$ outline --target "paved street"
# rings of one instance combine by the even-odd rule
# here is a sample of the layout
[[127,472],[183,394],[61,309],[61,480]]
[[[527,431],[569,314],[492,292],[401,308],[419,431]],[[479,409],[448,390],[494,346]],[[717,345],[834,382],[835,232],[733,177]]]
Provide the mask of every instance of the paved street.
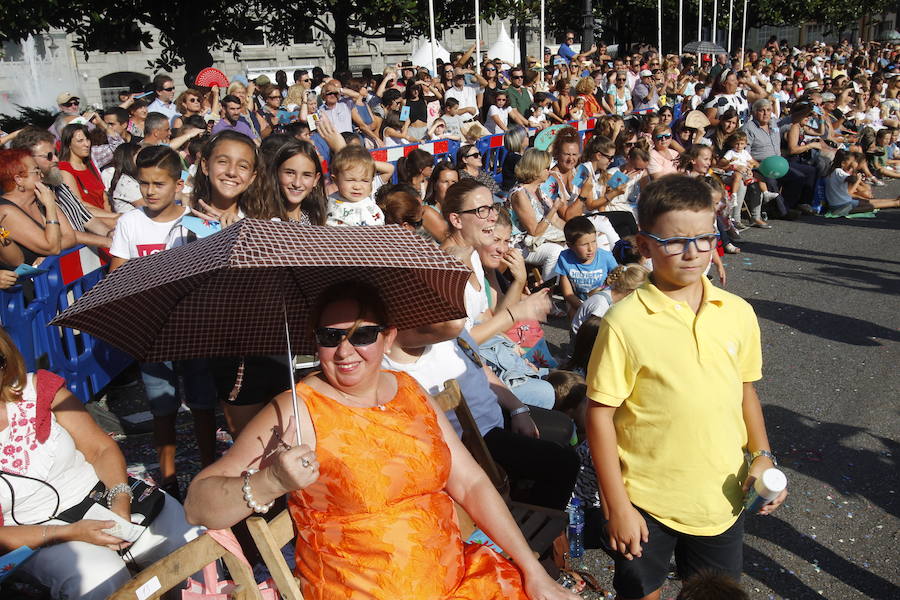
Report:
[[[900,383],[895,365],[900,361],[900,254],[897,250],[900,211],[882,211],[873,219],[829,219],[807,216],[793,222],[775,221],[772,231],[748,230],[738,242],[744,253],[725,257],[728,273],[727,289],[751,301],[761,321],[765,377],[757,386],[764,404],[771,442],[789,479],[791,497],[774,516],[749,518],[745,550],[745,585],[753,598],[825,598],[840,600],[900,598],[900,505],[897,498],[900,443],[897,400]],[[608,589],[612,590],[608,558],[600,551],[588,551],[584,563]],[[154,461],[149,436],[129,436],[125,446],[130,460]],[[184,463],[183,487],[193,473],[189,466],[196,451],[192,441],[183,440],[179,455]],[[554,350],[568,338],[561,328],[550,325],[545,328]],[[665,586],[664,598],[674,598],[679,585],[673,581]],[[188,437],[190,419],[184,414],[182,425]]]
[[[764,378],[758,385],[772,445],[788,477],[790,495],[784,506],[772,516],[748,519],[745,549],[745,585],[753,598],[900,599],[900,505],[898,501],[900,441],[898,410],[900,331],[900,211],[881,211],[874,219],[830,219],[806,216],[794,222],[773,221],[774,230],[748,230],[739,242],[744,253],[725,257],[728,273],[727,289],[749,300],[756,310],[762,330]],[[605,555],[595,551],[589,561],[612,588]],[[879,189],[884,197],[900,192],[900,184]],[[562,341],[561,330],[549,328],[551,341]],[[678,592],[675,584],[666,586],[666,598]]]

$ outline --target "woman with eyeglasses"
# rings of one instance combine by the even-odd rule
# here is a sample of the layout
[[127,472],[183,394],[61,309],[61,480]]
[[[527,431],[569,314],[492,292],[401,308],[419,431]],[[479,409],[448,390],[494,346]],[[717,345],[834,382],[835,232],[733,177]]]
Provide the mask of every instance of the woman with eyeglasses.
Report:
[[629,114],[633,111],[633,106],[631,98],[631,93],[627,88],[627,77],[623,70],[622,72],[617,72],[614,82],[615,87],[609,90],[603,100],[604,109],[609,113],[621,116]]
[[651,179],[657,179],[667,174],[672,174],[678,171],[679,153],[670,147],[672,136],[671,129],[665,125],[657,125],[652,132],[653,145],[650,154],[650,161],[648,169]]
[[498,67],[494,63],[488,62],[481,68],[481,79],[479,82],[481,86],[476,94],[476,99],[480,117],[479,121],[486,122],[488,113],[490,107],[495,105],[497,91],[503,88],[500,83]]
[[465,144],[459,147],[457,155],[457,169],[459,173],[460,180],[467,179],[474,179],[479,183],[487,187],[494,196],[500,196],[501,192],[499,186],[492,176],[485,171],[483,167],[483,157],[479,149],[473,144]]
[[610,170],[611,161],[614,156],[615,146],[609,138],[599,135],[594,135],[585,146],[581,163],[576,170],[573,180],[568,202],[564,209],[564,216],[566,220],[582,215],[589,216],[597,231],[597,245],[602,249],[611,250],[620,237],[608,217],[599,213],[607,209],[608,204],[616,198],[625,194],[626,181],[614,186],[610,185]]
[[464,179],[449,188],[440,209],[447,224],[449,234],[441,248],[455,255],[474,271],[465,289],[465,302],[467,315],[466,328],[478,344],[483,343],[495,335],[507,331],[519,321],[530,320],[543,321],[551,309],[548,289],[522,298],[507,310],[495,313],[491,312],[485,288],[485,273],[477,249],[495,242],[495,227],[501,205],[494,203],[494,199],[487,188],[473,179]]
[[[345,598],[357,593],[376,600],[399,598],[438,599],[448,598],[574,600],[578,597],[552,581],[534,556],[489,478],[471,457],[440,408],[409,374],[382,369],[382,361],[399,333],[392,325],[392,312],[379,290],[359,281],[347,281],[327,288],[316,300],[311,322],[321,368],[296,385],[300,401],[300,440],[296,440],[290,393],[282,394],[254,418],[226,455],[197,475],[189,490],[185,508],[190,521],[216,529],[228,527],[253,514],[267,512],[277,498],[285,495],[297,533],[296,568],[306,596],[321,598]],[[515,560],[515,567],[488,548],[464,543],[460,535],[454,500]]]
[[176,108],[180,115],[174,119],[171,126],[173,130],[179,130],[183,125],[184,121],[187,117],[195,115],[204,116],[204,110],[201,92],[190,88],[179,94],[175,102]]
[[278,111],[282,104],[283,99],[280,89],[275,85],[268,83],[261,85],[258,89],[258,93],[263,102],[262,106],[254,111],[260,130],[260,138],[268,137],[273,131],[278,122]]

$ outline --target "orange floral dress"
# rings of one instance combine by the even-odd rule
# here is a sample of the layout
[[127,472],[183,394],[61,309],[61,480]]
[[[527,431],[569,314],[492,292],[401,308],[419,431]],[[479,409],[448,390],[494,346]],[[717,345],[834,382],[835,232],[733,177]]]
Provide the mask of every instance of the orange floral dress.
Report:
[[309,411],[316,433],[316,451],[321,474],[315,483],[290,495],[289,508],[298,532],[296,551],[297,570],[302,578],[304,597],[311,600],[416,599],[484,600],[489,599],[526,599],[519,571],[502,557],[485,546],[462,543],[453,502],[445,490],[452,460],[432,407],[413,378],[405,373],[391,372],[398,380],[398,394],[379,408],[348,407],[300,383],[296,386]]

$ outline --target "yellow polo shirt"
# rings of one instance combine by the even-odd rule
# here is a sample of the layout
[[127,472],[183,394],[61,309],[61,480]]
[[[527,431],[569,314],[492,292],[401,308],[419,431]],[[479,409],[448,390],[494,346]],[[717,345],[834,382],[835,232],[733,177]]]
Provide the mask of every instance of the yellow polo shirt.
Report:
[[704,297],[696,316],[686,303],[674,301],[649,282],[612,307],[604,318],[594,346],[587,373],[588,397],[595,402],[618,408],[614,416],[619,456],[626,489],[631,502],[674,530],[695,535],[714,536],[728,529],[739,516],[742,505],[741,481],[745,473],[743,451],[748,439],[742,413],[743,383],[761,379],[761,349],[758,322],[751,306],[746,301],[714,286],[704,276]]

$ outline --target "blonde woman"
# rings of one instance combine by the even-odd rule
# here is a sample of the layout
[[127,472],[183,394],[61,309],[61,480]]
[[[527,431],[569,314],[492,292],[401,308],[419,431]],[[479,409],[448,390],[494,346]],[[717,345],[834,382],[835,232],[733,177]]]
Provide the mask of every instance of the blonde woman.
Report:
[[551,203],[543,194],[541,186],[547,179],[550,173],[551,156],[548,152],[529,147],[523,154],[521,160],[515,165],[515,177],[521,183],[510,192],[510,201],[514,226],[513,243],[522,250],[527,266],[539,267],[543,281],[552,279],[558,257],[564,248],[565,238],[562,231],[565,222],[559,214],[568,201],[562,197]]
[[595,96],[596,87],[596,83],[593,77],[585,76],[579,80],[575,87],[575,91],[578,98],[583,98],[585,102],[584,109],[584,118],[586,119],[603,114],[603,110]]

